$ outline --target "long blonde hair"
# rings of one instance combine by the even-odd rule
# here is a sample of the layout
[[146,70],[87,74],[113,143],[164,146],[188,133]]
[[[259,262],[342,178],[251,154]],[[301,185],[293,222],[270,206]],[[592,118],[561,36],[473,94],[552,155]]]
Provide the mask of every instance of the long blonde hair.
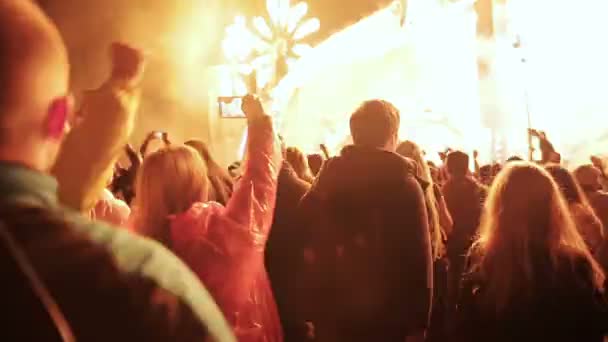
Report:
[[415,162],[417,167],[416,172],[416,176],[429,184],[425,191],[425,196],[428,212],[429,210],[429,227],[430,227],[434,259],[439,259],[444,253],[443,235],[442,233],[444,229],[441,225],[437,205],[437,199],[435,195],[433,179],[428,165],[424,158],[423,153],[419,146],[413,142],[409,141],[403,141],[397,148],[397,153],[407,158],[411,159]]
[[482,218],[479,237],[473,246],[470,253],[472,264],[471,270],[480,274],[486,286],[483,295],[485,306],[500,313],[515,295],[535,295],[529,292],[534,288],[534,283],[543,279],[535,279],[537,271],[534,266],[537,255],[548,255],[552,263],[546,266],[551,268],[549,274],[557,274],[558,264],[564,257],[572,263],[577,259],[585,258],[591,266],[594,276],[593,282],[598,290],[603,290],[604,274],[591,255],[576,227],[565,200],[554,181],[547,171],[538,166],[523,162],[516,162],[508,165],[496,178],[490,190]]
[[176,146],[162,149],[153,153],[146,157],[138,172],[136,183],[136,196],[135,203],[136,213],[134,223],[134,227],[136,231],[170,246],[169,227],[169,216],[185,212],[195,203],[207,200],[208,190],[207,170],[205,164],[200,156],[193,148],[186,146]]

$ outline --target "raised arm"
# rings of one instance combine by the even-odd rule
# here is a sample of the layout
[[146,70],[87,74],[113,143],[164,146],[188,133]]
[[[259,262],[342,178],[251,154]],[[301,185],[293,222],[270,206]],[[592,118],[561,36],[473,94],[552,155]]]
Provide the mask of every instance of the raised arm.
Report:
[[480,178],[480,165],[478,161],[479,152],[476,150],[473,151],[474,169],[474,174],[475,178],[479,180]]
[[98,89],[85,94],[84,100],[81,111],[81,121],[67,136],[52,172],[57,178],[59,185],[59,196],[62,203],[77,210],[86,212],[94,206],[111,176],[114,164],[125,146],[133,128],[136,113],[139,103],[138,83],[143,69],[143,59],[139,51],[121,44],[113,44],[112,49],[114,68],[110,79]]
[[275,204],[277,185],[277,179],[282,160],[278,141],[275,137],[271,118],[265,114],[259,100],[247,95],[243,102],[243,108],[248,118],[248,145],[243,175],[236,186],[232,196],[227,205],[224,215],[229,219],[243,226],[259,236],[262,240],[266,241],[272,221]]

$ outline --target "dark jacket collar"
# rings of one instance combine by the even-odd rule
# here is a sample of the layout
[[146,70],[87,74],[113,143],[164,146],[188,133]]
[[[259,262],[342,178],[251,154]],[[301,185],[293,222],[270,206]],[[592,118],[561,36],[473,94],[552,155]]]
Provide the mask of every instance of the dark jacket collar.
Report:
[[350,145],[343,148],[341,152],[341,158],[350,159],[348,158],[363,159],[367,159],[371,163],[381,170],[387,168],[402,169],[405,173],[413,176],[425,191],[430,184],[416,175],[416,170],[417,170],[415,161],[404,157],[396,153],[381,149],[363,146]]

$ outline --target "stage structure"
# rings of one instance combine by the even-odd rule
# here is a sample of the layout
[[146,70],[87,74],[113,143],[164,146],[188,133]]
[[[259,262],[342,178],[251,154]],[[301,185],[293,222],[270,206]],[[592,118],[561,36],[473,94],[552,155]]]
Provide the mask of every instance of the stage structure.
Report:
[[[528,141],[526,133],[528,126],[545,131],[570,167],[589,162],[589,155],[594,154],[602,155],[608,152],[608,125],[604,124],[608,105],[603,94],[608,73],[605,61],[608,56],[608,45],[602,35],[608,28],[608,24],[600,14],[608,9],[608,4],[601,0],[592,0],[580,2],[568,1],[534,1],[516,0],[498,1],[478,0],[491,3],[492,35],[479,35],[480,59],[486,63],[486,73],[480,77],[480,95],[483,124],[493,130],[498,139],[509,143],[504,148],[508,154],[528,157]],[[537,149],[535,159],[540,157]]]
[[[237,85],[233,95],[242,95],[247,91],[267,95],[289,71],[295,62],[313,48],[305,42],[308,36],[318,31],[321,22],[316,18],[305,18],[308,11],[308,5],[304,2],[299,2],[292,6],[291,0],[266,0],[267,17],[257,16],[248,23],[245,17],[237,16],[233,24],[227,27],[225,37],[222,43],[222,48],[228,65],[233,65],[236,72],[231,78]],[[255,77],[256,84],[252,87],[247,85],[246,79],[253,73]]]
[[335,34],[292,63],[285,75],[272,90],[268,105],[277,115],[278,128],[288,143],[309,152],[318,152],[319,144],[324,143],[335,154],[348,139],[348,117],[355,107],[366,99],[382,98],[393,102],[402,112],[401,138],[413,140],[421,144],[430,158],[447,146],[468,151],[479,149],[482,162],[503,159],[511,155],[528,156],[528,141],[526,131],[528,127],[544,130],[570,166],[587,162],[589,154],[605,154],[608,149],[608,130],[604,124],[608,106],[604,93],[608,72],[608,44],[603,36],[608,24],[601,16],[608,5],[602,0],[588,0],[574,6],[572,1],[479,0],[475,1],[410,0],[398,1]]
[[442,1],[410,1],[403,21],[402,1],[398,1],[330,37],[298,61],[273,92],[275,110],[281,114],[280,130],[289,144],[297,146],[308,152],[317,152],[320,143],[325,143],[334,154],[348,139],[348,118],[357,105],[366,99],[381,98],[393,102],[402,112],[401,138],[414,140],[423,146],[431,157],[448,146],[470,150],[481,140],[489,144],[488,131],[481,127],[476,56],[476,35],[474,10],[471,3],[465,5]]
[[[312,48],[306,41],[307,37],[319,30],[321,24],[317,18],[305,18],[308,11],[308,5],[304,2],[299,2],[292,6],[291,0],[266,0],[267,18],[258,16],[251,20],[252,30],[243,16],[237,16],[233,24],[227,27],[225,37],[222,43],[223,51],[230,71],[223,80],[223,83],[231,83],[230,88],[223,86],[222,96],[240,96],[250,93],[257,94],[270,107],[272,102],[271,93],[277,85],[290,70],[300,57],[305,56]],[[247,139],[246,129],[242,135],[237,155],[239,159],[243,156]],[[275,122],[280,120],[280,116],[275,116]]]

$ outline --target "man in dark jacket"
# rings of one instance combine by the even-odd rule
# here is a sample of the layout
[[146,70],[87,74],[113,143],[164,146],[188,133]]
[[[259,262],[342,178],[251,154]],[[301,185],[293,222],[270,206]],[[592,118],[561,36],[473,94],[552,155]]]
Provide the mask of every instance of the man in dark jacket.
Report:
[[465,267],[465,256],[479,227],[483,204],[486,196],[486,188],[475,180],[472,176],[469,169],[469,156],[461,151],[454,151],[447,154],[446,165],[449,178],[442,188],[446,204],[454,222],[452,232],[448,239],[447,249],[450,263],[449,278],[449,298],[451,309],[455,307],[461,277]]
[[362,104],[351,117],[350,124],[354,145],[346,147],[340,156],[327,161],[312,188],[301,202],[301,212],[308,235],[304,256],[307,261],[308,291],[307,295],[310,300],[306,319],[311,321],[312,331],[318,341],[422,341],[428,324],[432,291],[432,266],[426,209],[422,189],[415,177],[413,164],[394,153],[398,141],[399,113],[393,105],[385,101],[373,100]]
[[301,284],[300,272],[303,262],[302,258],[298,258],[298,253],[301,249],[302,237],[302,230],[299,224],[298,206],[302,198],[310,188],[310,183],[300,179],[288,161],[284,161],[283,165],[279,174],[275,213],[272,228],[266,246],[265,260],[267,272],[270,279],[274,296],[280,316],[285,341],[294,342],[306,340],[306,333],[305,322],[299,321],[297,311],[302,298],[298,289]]

